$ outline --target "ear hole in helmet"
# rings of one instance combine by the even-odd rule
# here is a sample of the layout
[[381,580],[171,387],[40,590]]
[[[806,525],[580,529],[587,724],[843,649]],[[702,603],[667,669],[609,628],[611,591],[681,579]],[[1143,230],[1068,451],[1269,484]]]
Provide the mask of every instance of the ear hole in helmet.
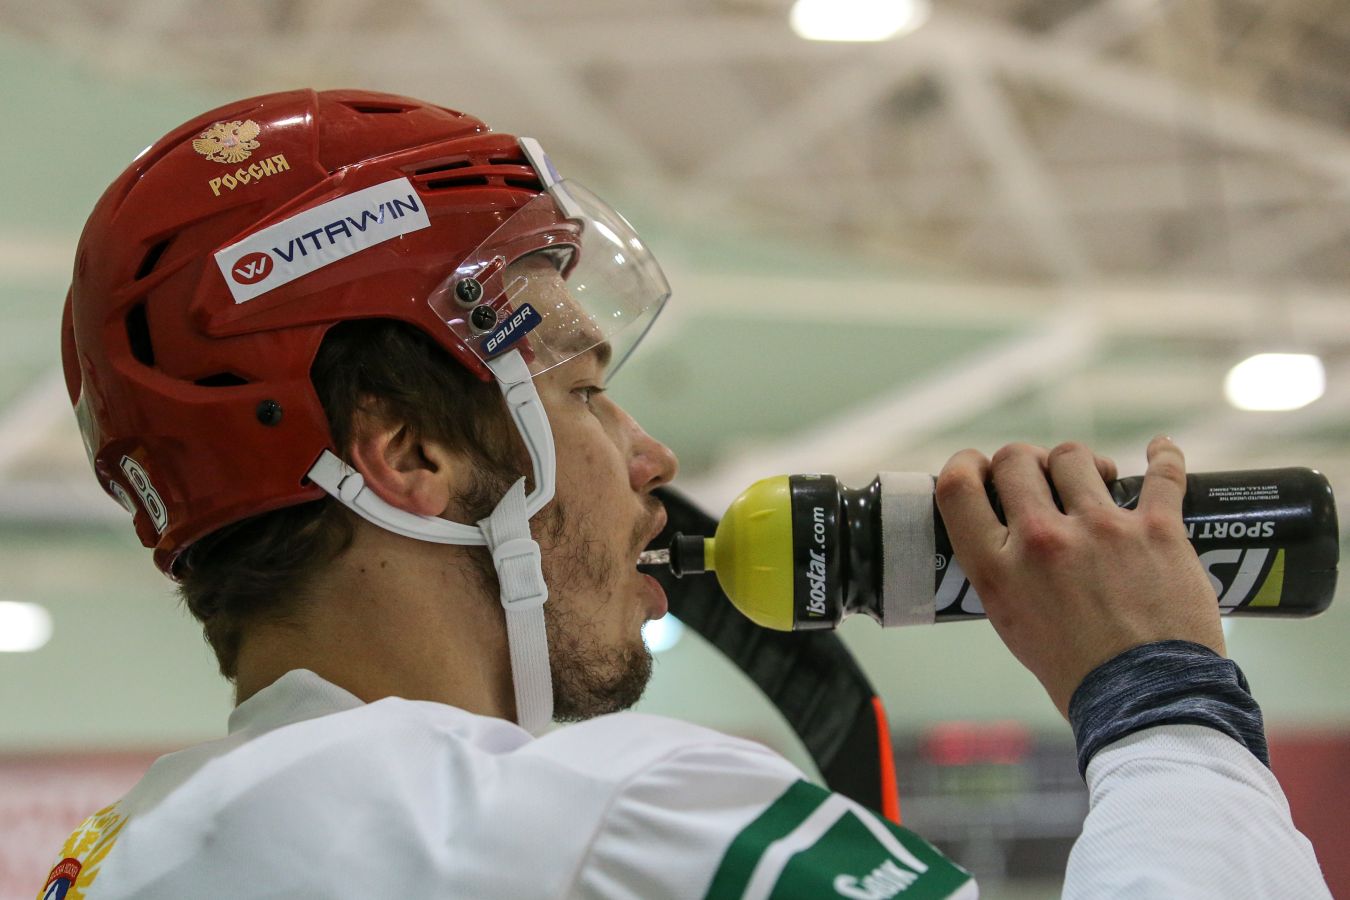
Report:
[[243,386],[251,383],[249,380],[231,372],[222,372],[199,378],[194,381],[197,386],[210,388]]
[[173,239],[171,236],[150,247],[137,270],[134,280],[142,280],[151,274]]
[[145,303],[136,304],[127,314],[125,320],[130,349],[133,357],[146,366],[153,367],[155,363],[153,348],[151,341]]

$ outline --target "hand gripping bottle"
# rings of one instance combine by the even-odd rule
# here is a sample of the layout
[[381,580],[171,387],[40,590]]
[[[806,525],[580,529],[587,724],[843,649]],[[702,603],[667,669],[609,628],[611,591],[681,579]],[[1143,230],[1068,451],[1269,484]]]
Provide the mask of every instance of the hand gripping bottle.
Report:
[[[925,474],[883,473],[864,488],[848,489],[832,475],[783,475],[754,483],[731,504],[712,537],[676,535],[669,549],[645,552],[639,564],[668,564],[676,576],[714,571],[725,593],[744,614],[760,625],[779,630],[832,629],[847,615],[862,612],[885,627],[982,618],[984,607],[955,558],[933,496],[935,479]],[[1224,614],[1305,617],[1326,610],[1334,593],[1339,552],[1338,528],[1332,491],[1324,476],[1305,467],[1189,475],[1182,517]],[[1118,507],[1135,508],[1143,481],[1141,475],[1108,483],[1108,490]],[[990,497],[1001,520],[1003,512],[991,487]]]

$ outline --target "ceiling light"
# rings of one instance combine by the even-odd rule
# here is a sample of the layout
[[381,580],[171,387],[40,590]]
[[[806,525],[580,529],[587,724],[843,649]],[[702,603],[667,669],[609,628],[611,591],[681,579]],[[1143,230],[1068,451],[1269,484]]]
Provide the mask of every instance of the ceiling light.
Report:
[[1325,371],[1321,361],[1315,354],[1263,353],[1251,356],[1231,369],[1225,379],[1224,390],[1228,401],[1238,409],[1260,411],[1279,411],[1296,409],[1306,406],[1321,397],[1325,390]]
[[796,0],[790,14],[790,25],[798,36],[808,40],[825,41],[873,42],[889,40],[917,29],[928,20],[931,11],[930,0]]
[[678,642],[684,630],[683,624],[672,615],[668,614],[661,618],[647,621],[642,628],[642,636],[651,653],[658,654],[670,649]]
[[28,652],[38,650],[49,641],[52,633],[52,620],[48,611],[38,604],[10,601],[0,601],[0,652]]

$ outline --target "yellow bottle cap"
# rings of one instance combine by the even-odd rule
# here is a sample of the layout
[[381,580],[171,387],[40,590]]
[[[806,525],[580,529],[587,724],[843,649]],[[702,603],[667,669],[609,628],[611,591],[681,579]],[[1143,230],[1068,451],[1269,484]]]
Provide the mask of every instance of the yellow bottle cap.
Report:
[[706,542],[705,549],[709,569],[714,570],[724,591],[739,610],[760,626],[790,632],[794,623],[794,576],[789,476],[783,475],[758,481],[745,490],[730,506],[718,526],[715,538]]

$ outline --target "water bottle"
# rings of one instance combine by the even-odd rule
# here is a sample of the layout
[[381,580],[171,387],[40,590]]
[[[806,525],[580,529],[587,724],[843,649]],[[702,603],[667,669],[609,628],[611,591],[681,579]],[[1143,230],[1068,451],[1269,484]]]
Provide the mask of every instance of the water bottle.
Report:
[[[779,630],[833,629],[847,616],[862,612],[886,627],[983,618],[983,605],[955,557],[934,499],[934,477],[925,474],[883,473],[863,488],[847,488],[831,475],[780,475],[754,483],[731,504],[712,537],[676,534],[668,550],[647,551],[639,565],[668,565],[676,576],[713,571],[729,599],[759,625]],[[1325,477],[1307,467],[1189,474],[1181,513],[1189,538],[1208,574],[1223,614],[1304,617],[1325,611],[1333,598],[1339,553],[1338,527],[1333,494]],[[1143,476],[1109,482],[1107,488],[1118,507],[1133,509],[1138,503]],[[1000,520],[1004,517],[992,486],[989,495]]]

